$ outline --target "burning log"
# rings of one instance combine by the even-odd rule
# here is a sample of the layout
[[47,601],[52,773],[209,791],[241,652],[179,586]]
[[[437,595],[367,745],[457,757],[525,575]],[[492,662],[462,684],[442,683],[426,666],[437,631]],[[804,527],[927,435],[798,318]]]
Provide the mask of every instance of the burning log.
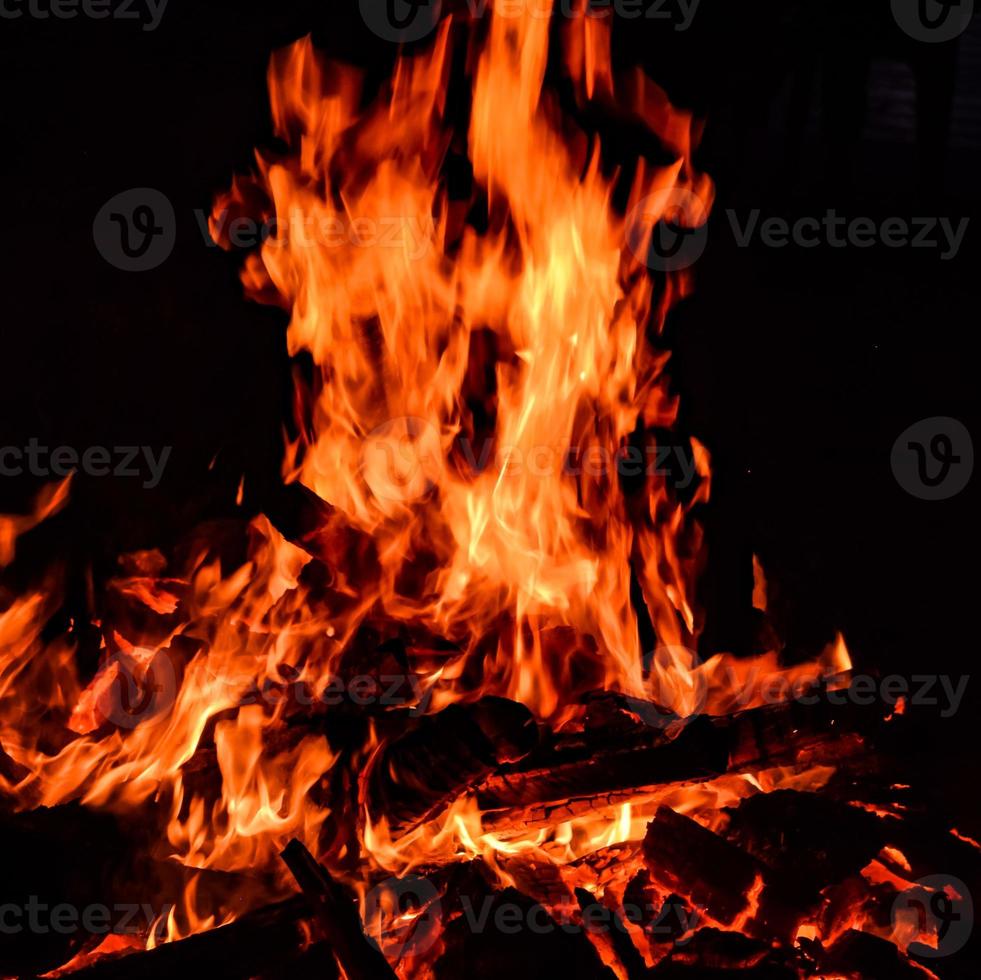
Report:
[[340,884],[334,881],[299,840],[294,839],[286,846],[281,855],[306,897],[334,953],[348,980],[395,980],[395,975],[382,953],[364,934],[356,905]]
[[604,927],[601,934],[607,938],[613,951],[624,968],[628,980],[643,980],[647,975],[648,971],[645,961],[636,948],[624,923],[616,911],[607,908],[597,901],[591,893],[581,888],[576,888],[575,894],[585,922],[594,924],[602,923]]
[[781,765],[862,764],[862,733],[882,720],[878,714],[849,705],[832,711],[829,705],[806,706],[792,703],[752,709],[730,718],[699,718],[674,739],[661,730],[643,728],[627,733],[592,729],[556,740],[514,765],[502,766],[477,785],[477,803],[485,814],[484,827],[501,833],[514,826],[542,826],[591,812],[612,809],[625,803],[652,799],[669,784],[692,783],[730,773]]
[[644,858],[652,878],[666,890],[672,891],[704,910],[717,922],[759,938],[791,944],[801,923],[817,912],[821,902],[820,879],[801,878],[786,869],[774,869],[730,841],[683,815],[663,806],[657,810],[643,843]]
[[765,943],[746,936],[739,932],[727,932],[714,928],[704,928],[695,933],[691,938],[675,947],[650,974],[652,979],[692,978],[698,980],[730,978],[736,971],[744,971],[755,980],[799,980],[800,970],[792,968],[795,957],[792,951],[773,950]]
[[[302,897],[295,897],[244,915],[233,923],[144,951],[121,956],[103,957],[89,966],[70,974],[72,980],[130,980],[135,974],[146,980],[172,980],[177,976],[210,975],[229,980],[245,980],[258,976],[274,976],[289,963],[295,966],[301,957],[308,967],[316,963],[317,975],[327,979],[338,976],[333,959],[324,943],[316,943],[303,952],[309,929],[308,922],[312,914],[309,903]],[[289,972],[290,977],[304,976],[299,972]]]
[[509,888],[486,898],[479,909],[472,908],[450,921],[443,934],[445,951],[434,967],[435,980],[457,980],[462,976],[474,980],[497,980],[504,974],[511,980],[537,980],[544,976],[558,976],[586,980],[613,980],[614,974],[602,962],[597,951],[580,927],[571,923],[558,923],[545,908],[515,889]]
[[779,869],[797,880],[811,882],[816,888],[829,885],[857,872],[876,856],[887,843],[887,835],[880,819],[867,811],[821,795],[781,790],[748,798],[733,810],[725,837],[773,869]]
[[832,973],[880,980],[923,980],[925,974],[923,968],[912,962],[888,941],[867,933],[855,930],[848,930],[837,939],[823,958],[822,968]]
[[651,875],[664,887],[703,907],[714,920],[729,926],[753,914],[762,888],[765,867],[754,858],[694,821],[666,807],[659,807],[648,829],[643,846],[646,863]]
[[623,906],[625,911],[630,910],[631,918],[644,931],[652,945],[664,944],[671,945],[697,924],[698,917],[681,896],[671,893],[662,898],[663,892],[654,884],[646,867],[642,867],[633,874],[623,892]]
[[422,824],[501,765],[523,757],[533,748],[538,736],[531,713],[521,704],[500,698],[486,697],[471,705],[453,705],[435,715],[420,718],[402,735],[386,746],[364,777],[366,797],[371,814],[384,814],[397,837]]
[[814,764],[848,758],[852,767],[862,765],[865,749],[862,738],[869,733],[880,731],[884,721],[882,708],[876,705],[864,706],[853,702],[835,703],[823,695],[815,694],[816,702],[793,701],[743,712],[722,721],[729,730],[730,769],[740,769],[765,765]]
[[689,727],[680,738],[672,740],[661,730],[647,729],[611,740],[603,733],[586,731],[572,740],[565,740],[532,755],[520,765],[503,767],[481,783],[478,789],[478,804],[482,810],[503,810],[511,808],[526,808],[534,804],[616,795],[621,790],[650,785],[661,785],[724,772],[728,763],[726,738],[708,720],[700,720]]

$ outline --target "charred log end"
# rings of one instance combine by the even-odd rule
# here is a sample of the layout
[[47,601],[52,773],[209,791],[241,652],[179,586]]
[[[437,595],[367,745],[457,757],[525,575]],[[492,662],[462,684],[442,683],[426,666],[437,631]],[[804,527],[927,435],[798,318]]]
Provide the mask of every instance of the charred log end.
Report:
[[765,868],[754,858],[686,816],[662,806],[657,811],[649,826],[643,845],[644,858],[652,877],[667,890],[673,891],[706,910],[715,921],[730,926],[750,911],[758,899]]

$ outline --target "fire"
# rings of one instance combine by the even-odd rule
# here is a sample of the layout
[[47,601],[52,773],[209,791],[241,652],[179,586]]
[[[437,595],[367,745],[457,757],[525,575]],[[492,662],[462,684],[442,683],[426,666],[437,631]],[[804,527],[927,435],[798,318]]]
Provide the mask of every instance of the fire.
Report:
[[[646,343],[653,287],[629,242],[631,210],[644,201],[650,226],[673,188],[689,188],[710,203],[711,184],[692,170],[690,118],[667,113],[662,93],[632,80],[637,112],[679,153],[676,163],[662,171],[639,165],[632,176],[604,174],[598,145],[566,137],[558,103],[544,87],[550,19],[540,16],[491,18],[488,40],[468,66],[473,88],[467,145],[481,227],[465,219],[470,204],[454,199],[439,174],[454,140],[446,97],[454,22],[446,20],[429,56],[401,60],[389,91],[365,113],[358,112],[360,79],[352,72],[319,65],[308,39],[276,57],[269,73],[275,132],[298,148],[288,159],[259,159],[259,178],[218,201],[214,225],[261,192],[279,231],[247,263],[243,277],[250,296],[290,308],[289,350],[312,358],[314,380],[298,394],[300,437],[289,453],[286,479],[298,479],[333,507],[346,528],[370,536],[379,566],[374,579],[344,568],[363,596],[393,621],[411,622],[461,645],[465,657],[437,684],[436,705],[474,694],[470,673],[482,671],[481,690],[517,698],[546,719],[562,719],[578,682],[640,694],[676,683],[676,665],[655,665],[661,676],[645,681],[629,587],[635,566],[664,643],[692,643],[694,620],[684,509],[656,484],[638,529],[615,471],[616,459],[637,427],[671,424],[676,408],[663,374],[665,358]],[[573,22],[569,68],[583,100],[612,91],[613,75],[594,26]],[[594,639],[597,647],[574,664],[548,645],[548,630],[558,625]],[[570,475],[569,453],[598,461],[593,471]],[[630,187],[625,216],[611,202],[618,185]],[[708,454],[697,445],[696,458],[707,497]],[[351,229],[335,239],[310,233],[317,229]]]
[[[653,702],[681,718],[724,714],[763,704],[765,680],[813,684],[851,669],[841,637],[813,663],[785,669],[774,651],[752,661],[695,655],[700,625],[694,590],[702,543],[693,511],[710,497],[710,454],[692,440],[698,486],[682,501],[654,471],[631,490],[619,471],[632,446],[673,425],[678,411],[656,340],[672,303],[692,287],[687,272],[654,284],[642,259],[652,229],[682,193],[711,208],[713,185],[692,163],[699,127],[640,74],[614,78],[605,21],[578,16],[563,24],[560,58],[550,60],[548,4],[536,16],[492,16],[478,33],[465,18],[447,17],[427,53],[401,57],[389,86],[367,107],[358,71],[320,62],[308,38],[273,56],[268,78],[275,134],[290,151],[257,155],[257,170],[217,200],[212,228],[218,237],[225,216],[258,212],[277,229],[244,263],[246,294],[289,311],[288,348],[297,361],[295,435],[287,447],[282,477],[311,491],[323,504],[321,523],[295,543],[263,516],[251,521],[246,557],[232,567],[207,540],[178,568],[153,551],[129,557],[109,589],[120,621],[101,623],[101,667],[90,681],[77,676],[75,636],[49,640],[43,629],[58,601],[58,577],[0,612],[0,741],[18,772],[0,776],[0,789],[24,808],[73,801],[119,813],[145,812],[161,823],[157,857],[187,870],[181,902],[151,930],[150,944],[222,924],[237,912],[201,894],[200,871],[262,873],[287,890],[277,853],[294,836],[364,893],[371,873],[484,857],[507,882],[506,858],[532,853],[562,867],[604,847],[639,841],[657,807],[667,805],[719,830],[722,808],[761,791],[824,786],[831,768],[773,768],[659,789],[601,811],[510,834],[496,832],[471,796],[460,797],[436,820],[400,838],[363,799],[337,813],[324,786],[337,775],[357,797],[357,774],[386,748],[374,729],[346,761],[326,734],[295,735],[288,722],[297,690],[314,700],[344,671],[369,625],[385,639],[408,636],[407,657],[427,713],[492,694],[520,701],[554,731],[581,723],[583,694],[603,689]],[[599,140],[575,129],[575,113],[592,103],[652,131],[673,158],[666,166],[605,160]],[[17,536],[65,504],[65,484],[43,494],[29,518],[0,518],[0,566],[12,560]],[[635,580],[661,647],[646,658],[631,590]],[[572,107],[547,82],[558,72],[571,85]],[[766,581],[757,560],[754,605],[766,608]],[[463,86],[472,94],[465,111],[457,97]]]

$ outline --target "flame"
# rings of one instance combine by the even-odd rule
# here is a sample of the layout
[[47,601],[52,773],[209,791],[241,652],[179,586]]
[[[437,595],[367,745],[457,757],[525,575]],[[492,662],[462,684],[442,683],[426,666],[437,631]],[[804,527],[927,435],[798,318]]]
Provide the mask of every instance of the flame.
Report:
[[15,556],[15,548],[17,539],[62,509],[67,502],[72,478],[68,476],[61,483],[44,486],[36,497],[30,513],[26,515],[0,515],[0,569],[4,568],[12,562]]
[[[694,511],[710,498],[710,457],[702,443],[689,441],[698,483],[683,500],[655,469],[643,467],[632,489],[620,471],[640,439],[645,461],[678,414],[657,340],[671,305],[693,287],[688,271],[653,279],[643,261],[653,226],[685,196],[704,220],[713,202],[713,185],[692,164],[700,127],[640,73],[614,76],[606,21],[579,14],[563,24],[560,58],[549,61],[550,1],[531,14],[490,17],[478,33],[464,16],[446,17],[428,51],[399,59],[392,80],[367,107],[363,80],[355,69],[320,63],[309,37],[274,55],[268,77],[274,131],[288,151],[257,155],[254,175],[237,179],[216,203],[210,229],[219,241],[228,215],[255,214],[276,228],[241,271],[248,297],[289,311],[288,350],[297,360],[294,427],[283,462],[283,479],[311,490],[323,506],[319,526],[290,542],[263,515],[250,522],[245,558],[232,565],[206,537],[171,569],[156,551],[129,556],[107,590],[114,615],[98,621],[100,666],[91,679],[76,673],[77,634],[50,639],[45,627],[60,603],[58,575],[0,611],[0,743],[13,764],[0,773],[0,790],[23,808],[68,802],[159,820],[159,859],[186,869],[183,899],[151,928],[149,946],[228,922],[245,907],[204,895],[204,872],[219,870],[289,888],[276,853],[295,836],[364,894],[372,873],[482,857],[507,881],[506,858],[534,854],[563,867],[601,848],[640,840],[657,806],[671,806],[718,830],[723,807],[776,788],[821,788],[831,769],[773,769],[643,792],[603,810],[504,833],[465,795],[427,826],[399,838],[363,801],[336,813],[324,785],[335,778],[354,792],[358,771],[386,746],[375,729],[347,756],[315,728],[297,737],[287,720],[297,690],[318,698],[356,655],[362,630],[415,639],[406,652],[431,712],[492,693],[521,701],[552,728],[578,723],[584,693],[605,689],[652,701],[678,715],[725,714],[765,703],[768,681],[811,684],[847,672],[852,664],[841,636],[814,662],[785,669],[774,650],[750,661],[696,655],[701,620],[693,592],[703,544]],[[654,134],[669,163],[610,162],[598,137],[577,130],[574,120],[592,106]],[[15,559],[17,538],[66,503],[68,483],[43,491],[30,517],[0,517],[0,568]],[[657,632],[658,651],[641,650],[637,604]],[[754,605],[765,611],[766,582],[757,560]],[[563,73],[563,98],[549,80]],[[466,112],[455,95],[470,91]]]
[[753,563],[753,571],[754,583],[752,603],[754,608],[766,613],[768,602],[768,587],[765,572],[758,556],[754,554],[752,559]]
[[[612,205],[616,181],[603,172],[599,148],[565,138],[556,102],[543,88],[549,30],[548,16],[492,17],[486,43],[470,68],[473,90],[467,149],[487,228],[467,223],[437,175],[452,141],[446,98],[452,19],[446,20],[429,55],[400,61],[389,91],[366,113],[358,115],[360,79],[352,72],[320,67],[308,38],[275,57],[269,79],[276,133],[299,148],[291,158],[259,161],[258,185],[279,230],[246,265],[243,276],[249,295],[289,307],[288,349],[311,356],[315,381],[301,394],[300,436],[288,455],[286,478],[301,481],[343,516],[344,525],[371,536],[380,566],[375,580],[357,579],[364,603],[462,645],[466,661],[437,684],[436,706],[466,695],[461,680],[479,657],[484,690],[522,700],[544,719],[562,720],[580,683],[638,694],[672,686],[678,669],[668,664],[646,684],[629,584],[635,562],[663,643],[692,643],[691,562],[681,555],[686,508],[671,499],[663,486],[652,487],[648,518],[636,529],[613,467],[637,425],[670,424],[676,411],[662,372],[666,358],[645,343],[653,288],[629,242],[629,219]],[[646,200],[648,232],[674,188],[689,188],[709,205],[712,185],[692,170],[690,118],[666,111],[663,93],[629,79],[637,110],[679,154],[667,169],[636,168],[625,213]],[[589,24],[588,55],[570,59],[573,78],[584,98],[613,90],[605,37]],[[585,664],[572,665],[545,641],[554,626],[568,627],[597,641]],[[570,451],[606,460],[593,475],[569,475]],[[240,181],[216,206],[216,217],[243,206],[250,192]],[[491,420],[479,431],[471,406],[481,398]],[[698,445],[695,459],[707,477],[707,453]]]

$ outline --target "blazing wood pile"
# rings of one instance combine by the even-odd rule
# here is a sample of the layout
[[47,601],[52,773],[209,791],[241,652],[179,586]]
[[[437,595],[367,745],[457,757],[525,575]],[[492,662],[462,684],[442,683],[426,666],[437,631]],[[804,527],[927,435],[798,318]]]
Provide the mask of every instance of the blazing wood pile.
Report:
[[[498,837],[630,804],[651,809],[644,839],[599,848],[563,869],[502,854],[500,865],[515,884],[504,889],[496,872],[481,860],[421,869],[435,888],[438,940],[422,942],[415,921],[398,935],[399,952],[387,958],[365,933],[355,897],[294,840],[281,855],[300,888],[297,895],[245,914],[232,923],[148,950],[103,956],[70,975],[81,980],[175,976],[207,970],[225,978],[344,976],[357,980],[394,976],[393,963],[440,978],[562,975],[603,978],[724,976],[733,971],[756,977],[923,977],[922,968],[909,961],[890,941],[851,926],[875,921],[887,934],[894,890],[870,887],[861,872],[890,845],[906,848],[914,863],[906,877],[944,865],[978,869],[978,852],[914,809],[901,825],[851,801],[858,776],[867,796],[888,792],[888,756],[870,764],[870,739],[889,746],[894,730],[875,711],[846,707],[786,705],[760,708],[722,719],[701,718],[674,735],[623,719],[570,734],[541,732],[521,706],[496,697],[403,721],[404,732],[361,780],[368,807],[388,813],[399,834],[422,830],[462,796],[474,798]],[[3,816],[4,839],[35,852],[34,869],[46,864],[54,892],[76,903],[120,889],[120,826],[73,806]],[[772,766],[809,767],[822,764],[836,766],[835,776],[818,792],[783,790],[753,795],[721,810],[714,830],[658,801],[658,794]],[[39,976],[54,957],[62,963],[80,938],[53,948],[4,936],[4,956],[20,976]],[[43,851],[52,837],[71,842],[73,833],[80,852],[76,861],[51,860]],[[807,922],[833,940],[822,944],[800,929]],[[415,909],[427,929],[435,928],[431,910]]]

